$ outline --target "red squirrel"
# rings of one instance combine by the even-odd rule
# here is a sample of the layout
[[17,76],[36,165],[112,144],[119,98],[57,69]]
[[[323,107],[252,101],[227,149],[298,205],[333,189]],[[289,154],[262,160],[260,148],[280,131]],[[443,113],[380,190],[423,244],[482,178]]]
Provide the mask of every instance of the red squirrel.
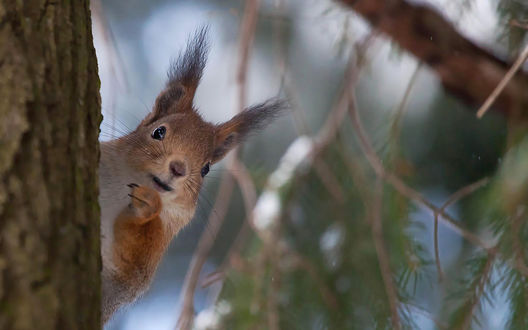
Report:
[[183,227],[189,223],[195,212],[199,191],[211,165],[216,163],[253,131],[262,128],[273,120],[286,105],[283,101],[275,99],[247,108],[227,122],[217,125],[204,121],[193,105],[193,99],[205,66],[208,49],[206,37],[207,31],[203,28],[190,38],[186,49],[170,67],[166,87],[158,96],[152,110],[131,133],[116,139],[101,143],[101,155],[99,169],[101,220],[101,252],[103,264],[102,275],[102,318],[105,323],[120,306],[132,302],[148,288],[162,256],[171,240]]

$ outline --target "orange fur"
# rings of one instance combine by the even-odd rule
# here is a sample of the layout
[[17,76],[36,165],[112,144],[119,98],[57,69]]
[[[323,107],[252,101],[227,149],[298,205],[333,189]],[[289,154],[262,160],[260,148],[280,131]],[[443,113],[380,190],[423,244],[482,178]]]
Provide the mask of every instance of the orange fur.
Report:
[[114,230],[114,242],[113,249],[115,265],[119,271],[116,276],[119,280],[129,286],[141,288],[146,287],[150,281],[162,256],[168,245],[172,237],[168,232],[164,230],[162,221],[159,216],[162,208],[161,200],[158,193],[154,190],[148,187],[140,186],[132,189],[130,206],[124,209],[115,221]]

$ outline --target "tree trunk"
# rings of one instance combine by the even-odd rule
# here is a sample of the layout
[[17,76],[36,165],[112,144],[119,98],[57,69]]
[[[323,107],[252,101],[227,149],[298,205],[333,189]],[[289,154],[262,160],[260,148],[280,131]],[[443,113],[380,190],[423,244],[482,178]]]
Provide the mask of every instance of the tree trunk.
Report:
[[100,286],[99,209],[97,199],[98,129],[101,118],[97,65],[92,39],[90,14],[88,1],[49,0],[33,1],[0,0],[0,329],[92,329],[100,327]]

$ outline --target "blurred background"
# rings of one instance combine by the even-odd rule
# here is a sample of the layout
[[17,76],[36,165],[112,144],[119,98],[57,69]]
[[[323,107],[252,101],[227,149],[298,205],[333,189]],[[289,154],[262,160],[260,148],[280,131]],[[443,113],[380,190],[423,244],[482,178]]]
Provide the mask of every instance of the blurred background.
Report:
[[[394,328],[441,329],[445,328],[522,329],[528,327],[528,287],[526,267],[528,174],[528,145],[524,120],[492,110],[477,120],[475,107],[445,90],[436,72],[387,36],[374,30],[361,16],[343,5],[330,0],[264,0],[260,1],[210,0],[92,0],[94,39],[98,58],[104,120],[101,126],[101,141],[132,131],[149,110],[165,83],[169,64],[185,47],[187,38],[203,25],[209,25],[210,55],[194,104],[210,122],[224,122],[239,111],[241,92],[246,106],[277,96],[290,100],[291,111],[242,146],[237,158],[231,157],[214,167],[206,178],[194,221],[173,240],[149,291],[134,304],[120,311],[104,329],[174,329],[180,317],[180,326],[194,317],[193,329],[343,329]],[[521,0],[416,0],[408,3],[440,12],[460,34],[503,61],[513,62],[525,46],[528,29],[528,4]],[[248,51],[247,67],[241,55],[244,49]]]

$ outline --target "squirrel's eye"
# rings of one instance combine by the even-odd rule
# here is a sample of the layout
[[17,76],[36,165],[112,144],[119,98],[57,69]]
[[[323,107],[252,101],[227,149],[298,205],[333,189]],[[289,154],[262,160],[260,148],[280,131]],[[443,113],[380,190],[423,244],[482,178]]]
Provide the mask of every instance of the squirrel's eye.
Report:
[[201,176],[204,177],[206,176],[210,169],[210,163],[207,163],[201,170]]
[[166,132],[166,128],[164,126],[160,126],[153,131],[151,135],[152,138],[158,140],[163,140],[164,137]]

